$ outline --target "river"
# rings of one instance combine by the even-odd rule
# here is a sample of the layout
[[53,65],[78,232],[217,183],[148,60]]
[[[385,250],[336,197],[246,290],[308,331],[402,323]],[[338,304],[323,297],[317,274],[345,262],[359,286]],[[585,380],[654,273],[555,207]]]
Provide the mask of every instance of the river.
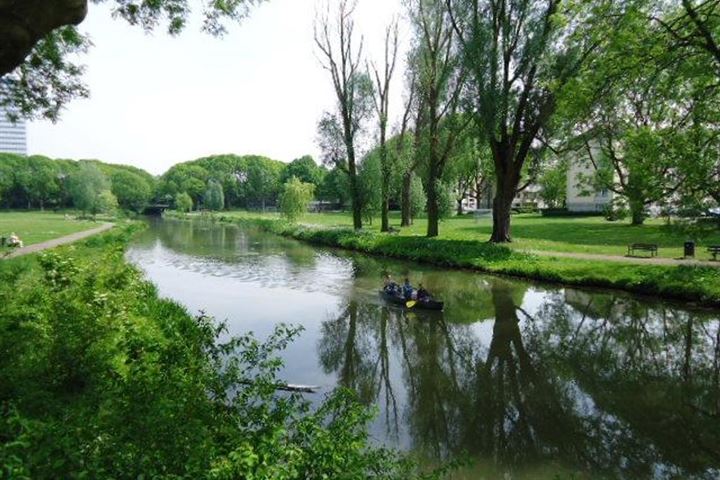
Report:
[[[251,331],[263,339],[280,323],[303,326],[304,331],[282,355],[286,363],[281,376],[290,383],[322,386],[317,399],[339,384],[354,389],[363,403],[378,408],[370,432],[375,442],[410,451],[430,460],[471,457],[475,464],[460,471],[455,478],[720,478],[720,312],[690,309],[676,303],[613,292],[574,289],[434,267],[317,247],[233,225],[198,221],[156,220],[132,243],[127,255],[156,284],[161,295],[176,300],[193,313],[202,311],[228,323],[230,334]],[[445,312],[406,311],[384,304],[377,292],[385,272],[399,279],[408,276],[445,301]]]

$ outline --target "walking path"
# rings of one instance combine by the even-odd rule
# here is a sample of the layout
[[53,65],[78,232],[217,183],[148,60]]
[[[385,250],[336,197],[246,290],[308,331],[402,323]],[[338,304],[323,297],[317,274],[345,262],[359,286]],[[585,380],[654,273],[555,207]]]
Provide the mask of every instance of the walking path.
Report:
[[103,232],[108,230],[115,225],[112,223],[105,223],[100,226],[89,230],[79,232],[69,235],[31,245],[13,250],[6,254],[1,258],[6,259],[13,258],[41,251],[77,241]]
[[627,263],[656,265],[677,266],[684,265],[689,266],[720,267],[720,261],[708,261],[689,259],[681,259],[650,257],[631,257],[615,255],[567,252],[532,250],[523,250],[528,253],[540,256],[566,258],[570,258],[582,260],[623,262]]

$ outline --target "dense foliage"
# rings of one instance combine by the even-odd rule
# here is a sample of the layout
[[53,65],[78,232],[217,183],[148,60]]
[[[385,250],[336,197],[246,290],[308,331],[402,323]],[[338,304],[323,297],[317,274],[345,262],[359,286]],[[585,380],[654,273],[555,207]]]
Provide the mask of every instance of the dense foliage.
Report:
[[[40,155],[24,156],[7,153],[0,153],[0,206],[7,208],[65,208],[74,207],[91,213],[103,210],[100,193],[106,191],[112,193],[120,207],[127,210],[139,211],[150,201],[155,190],[155,179],[148,173],[135,167],[102,163],[95,160],[54,160]],[[105,193],[105,201],[110,199]]]
[[393,453],[369,447],[366,425],[371,416],[346,390],[332,393],[315,410],[299,395],[277,395],[281,362],[276,355],[300,330],[281,326],[263,343],[249,335],[228,339],[222,327],[204,315],[194,318],[174,302],[159,299],[155,287],[142,279],[141,273],[122,259],[126,231],[91,239],[83,245],[31,258],[0,262],[0,379],[0,477],[17,479],[84,478],[232,479],[239,478],[311,479],[332,478],[417,478],[410,465]]
[[214,209],[206,205],[209,182],[214,182],[221,186],[225,208],[260,208],[277,205],[278,197],[286,169],[290,168],[292,172],[305,171],[304,176],[320,182],[325,173],[315,164],[315,171],[307,161],[314,162],[310,156],[301,162],[304,166],[298,166],[299,160],[288,164],[265,157],[253,155],[241,156],[228,154],[207,157],[175,165],[159,178],[157,192],[158,199],[171,203],[178,193],[188,193],[194,204],[203,208]]

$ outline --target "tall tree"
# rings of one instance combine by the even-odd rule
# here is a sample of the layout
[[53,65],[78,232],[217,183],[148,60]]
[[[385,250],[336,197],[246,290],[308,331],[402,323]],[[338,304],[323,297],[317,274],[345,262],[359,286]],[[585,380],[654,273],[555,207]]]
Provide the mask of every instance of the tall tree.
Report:
[[375,108],[378,119],[380,166],[382,175],[381,184],[381,232],[389,232],[389,204],[391,169],[390,161],[387,149],[387,130],[389,115],[390,86],[396,64],[398,45],[398,24],[396,20],[386,30],[384,46],[384,59],[382,73],[373,62],[372,67],[375,82],[374,97]]
[[[555,111],[558,97],[576,75],[579,68],[597,47],[601,34],[607,38],[607,31],[597,27],[613,3],[608,0],[564,3],[559,0],[445,0],[458,39],[459,49],[471,79],[472,113],[480,130],[490,146],[493,155],[496,193],[493,202],[493,227],[491,242],[511,242],[510,219],[511,204],[521,185],[523,167],[544,130],[548,127]],[[591,23],[596,29],[594,35],[589,33]]]
[[459,135],[468,123],[458,112],[464,81],[464,75],[458,64],[455,49],[455,35],[444,6],[440,3],[426,0],[414,0],[409,3],[409,12],[414,30],[414,55],[410,56],[417,74],[418,95],[421,99],[424,122],[415,128],[420,140],[416,154],[422,155],[425,166],[424,184],[427,197],[427,214],[428,218],[427,237],[436,237],[439,233],[440,205],[440,188],[445,168],[454,148]]
[[319,132],[321,137],[330,139],[330,144],[337,147],[337,139],[341,139],[345,154],[340,156],[337,148],[333,148],[331,159],[334,164],[345,171],[349,177],[354,229],[362,229],[362,206],[360,186],[358,180],[357,147],[356,143],[371,109],[372,82],[366,74],[360,70],[362,51],[362,38],[356,47],[353,15],[356,4],[356,0],[340,0],[332,18],[329,3],[325,12],[316,19],[314,30],[314,39],[319,52],[323,68],[330,73],[337,102],[336,113],[325,113],[319,124]]

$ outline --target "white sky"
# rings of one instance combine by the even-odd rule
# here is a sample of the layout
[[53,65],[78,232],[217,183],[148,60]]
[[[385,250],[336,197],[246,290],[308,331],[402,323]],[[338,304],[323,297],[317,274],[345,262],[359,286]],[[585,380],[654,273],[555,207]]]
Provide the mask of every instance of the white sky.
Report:
[[[162,173],[176,163],[218,153],[259,154],[287,162],[308,153],[318,158],[315,126],[322,112],[335,106],[329,75],[320,67],[313,40],[313,24],[317,0],[271,0],[253,10],[249,18],[220,39],[201,33],[197,24],[192,24],[178,37],[170,37],[161,29],[150,35],[111,17],[107,6],[90,4],[90,12],[79,29],[89,33],[95,46],[81,61],[88,66],[85,78],[91,92],[90,99],[72,101],[57,123],[39,121],[28,123],[28,146],[30,154],[41,154],[56,158],[94,158],[108,162],[135,165],[155,174]],[[394,14],[403,14],[401,0],[359,0],[355,18],[357,27],[365,36],[366,54],[380,62],[385,28]],[[396,73],[393,116],[400,116],[403,72],[401,66]]]

